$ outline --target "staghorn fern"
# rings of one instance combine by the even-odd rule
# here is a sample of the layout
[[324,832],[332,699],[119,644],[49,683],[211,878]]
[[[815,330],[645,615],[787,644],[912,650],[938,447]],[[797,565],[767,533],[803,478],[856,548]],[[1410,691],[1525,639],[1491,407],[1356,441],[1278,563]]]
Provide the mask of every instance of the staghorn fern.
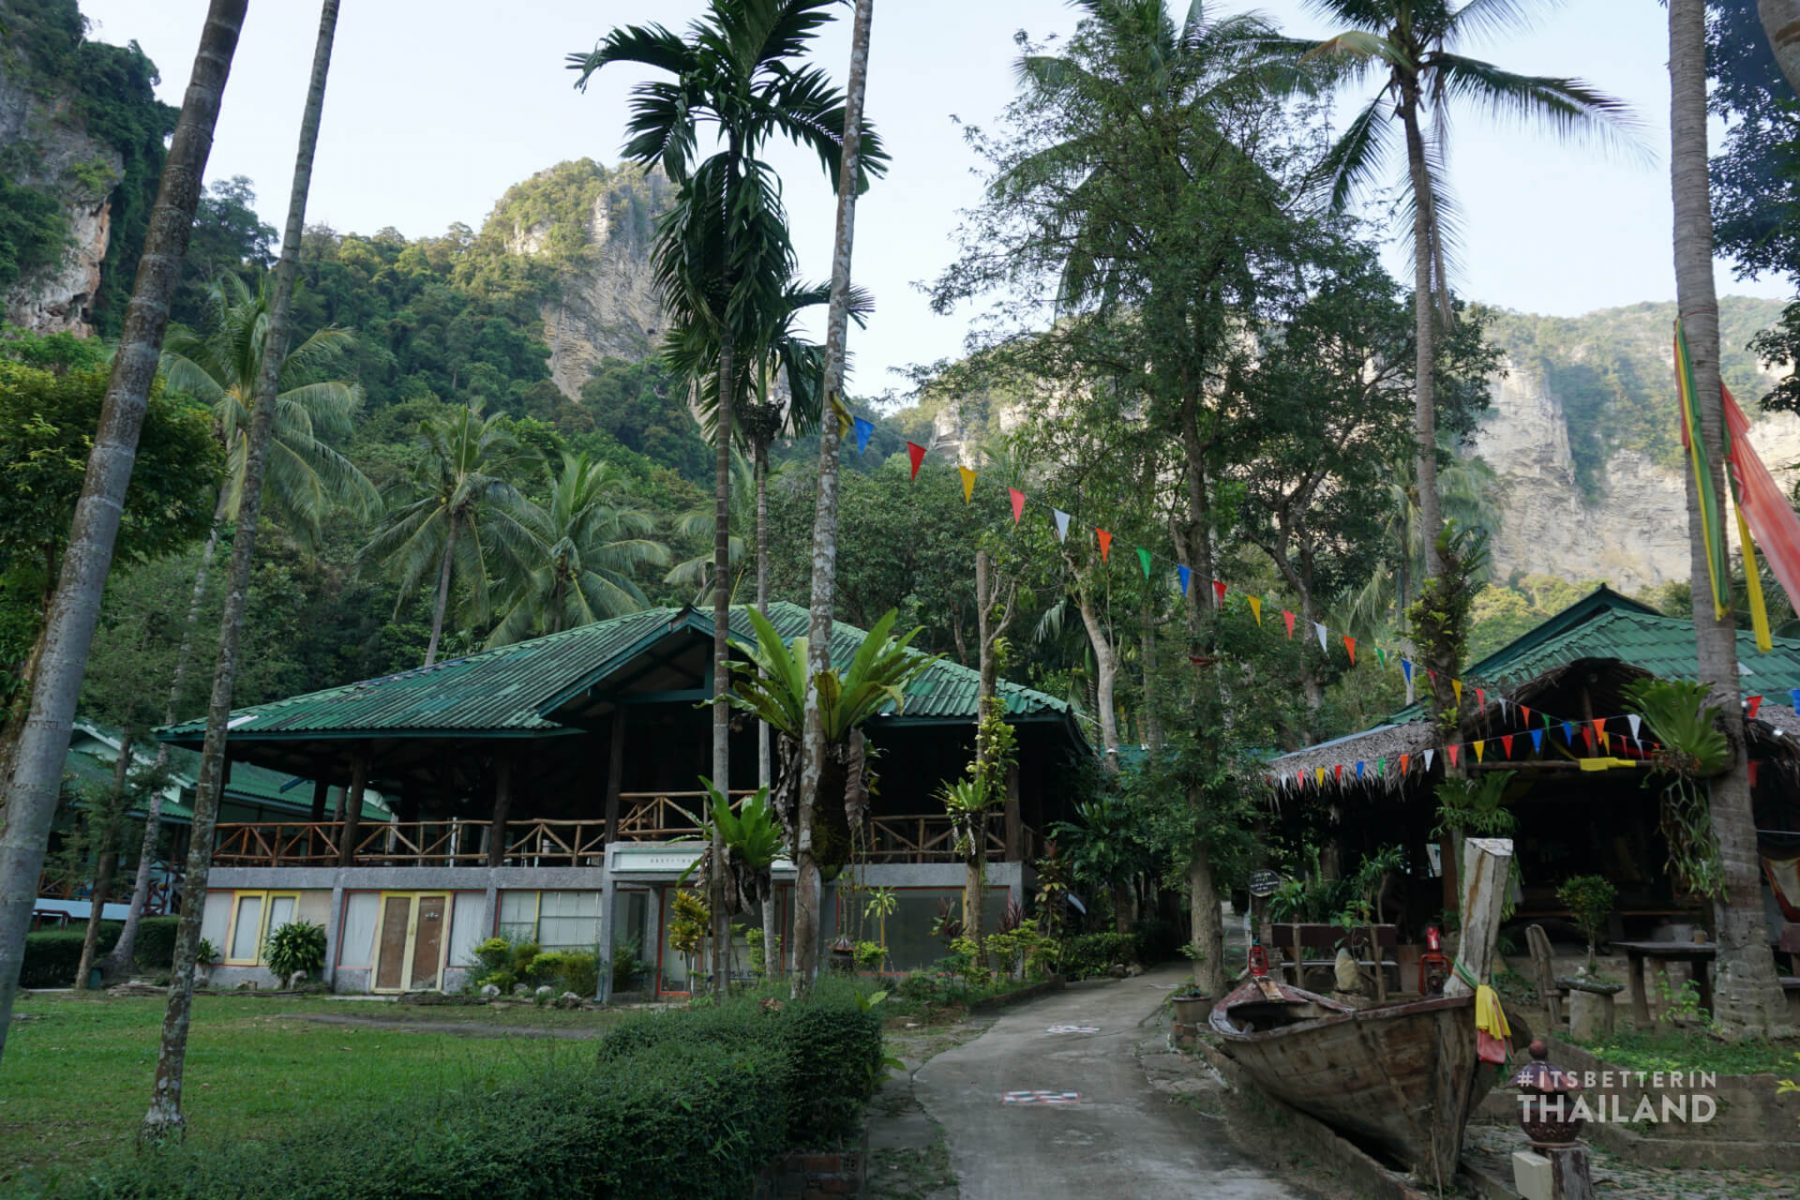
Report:
[[1698,682],[1649,678],[1636,681],[1624,689],[1628,709],[1644,719],[1660,743],[1651,761],[1652,777],[1644,782],[1647,788],[1662,780],[1660,827],[1669,848],[1668,867],[1679,884],[1697,896],[1716,899],[1724,894],[1719,848],[1710,823],[1710,794],[1706,781],[1730,769],[1734,758],[1730,742],[1718,724],[1723,710],[1710,702],[1710,688]]

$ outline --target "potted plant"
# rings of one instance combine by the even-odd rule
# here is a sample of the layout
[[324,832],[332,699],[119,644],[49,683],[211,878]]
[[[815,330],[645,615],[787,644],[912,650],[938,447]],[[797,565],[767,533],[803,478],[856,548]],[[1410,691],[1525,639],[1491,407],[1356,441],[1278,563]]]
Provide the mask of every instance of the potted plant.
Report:
[[1175,992],[1171,997],[1176,1025],[1189,1030],[1196,1030],[1206,1023],[1207,1014],[1213,1003],[1212,997],[1201,990],[1198,984],[1190,982]]
[[1588,940],[1588,957],[1584,970],[1574,979],[1558,979],[1558,984],[1570,988],[1569,1007],[1570,1035],[1577,1041],[1601,1041],[1612,1033],[1614,1021],[1613,998],[1622,988],[1621,984],[1600,978],[1597,967],[1597,947],[1612,913],[1617,893],[1613,884],[1602,876],[1591,874],[1571,877],[1558,889],[1557,896],[1566,905]]
[[196,950],[195,966],[196,980],[199,986],[210,986],[213,969],[220,957],[218,949],[208,940],[201,938]]

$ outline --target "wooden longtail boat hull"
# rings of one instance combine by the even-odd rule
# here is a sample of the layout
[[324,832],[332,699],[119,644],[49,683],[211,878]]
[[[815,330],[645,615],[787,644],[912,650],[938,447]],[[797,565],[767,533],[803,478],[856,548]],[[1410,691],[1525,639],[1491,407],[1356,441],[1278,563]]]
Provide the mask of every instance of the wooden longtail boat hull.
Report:
[[1400,1161],[1425,1182],[1443,1185],[1455,1175],[1464,1129],[1472,1109],[1497,1079],[1496,1069],[1477,1060],[1472,997],[1437,998],[1362,1010],[1271,980],[1252,980],[1227,995],[1213,1010],[1210,1024],[1223,1040],[1222,1048],[1264,1091]]

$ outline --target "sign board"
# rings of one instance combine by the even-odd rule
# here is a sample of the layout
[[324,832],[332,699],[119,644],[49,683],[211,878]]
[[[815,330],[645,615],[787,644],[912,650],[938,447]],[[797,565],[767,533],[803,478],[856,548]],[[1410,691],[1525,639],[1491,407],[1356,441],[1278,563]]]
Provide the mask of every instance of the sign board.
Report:
[[1253,897],[1264,898],[1272,896],[1280,887],[1281,877],[1277,872],[1267,869],[1258,869],[1251,872],[1248,881],[1248,890]]
[[[705,847],[698,840],[677,845],[613,846],[609,866],[614,877],[650,877],[672,881],[689,870],[701,855]],[[772,863],[772,874],[791,877],[794,870],[791,862],[783,858]]]

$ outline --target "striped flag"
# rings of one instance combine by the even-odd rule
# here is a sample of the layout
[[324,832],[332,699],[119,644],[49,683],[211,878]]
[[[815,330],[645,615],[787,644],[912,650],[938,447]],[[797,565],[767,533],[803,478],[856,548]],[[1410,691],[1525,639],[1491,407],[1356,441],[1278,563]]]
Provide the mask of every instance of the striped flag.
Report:
[[1687,453],[1697,492],[1710,587],[1716,619],[1722,621],[1731,610],[1729,571],[1720,499],[1712,484],[1708,451],[1702,431],[1690,358],[1682,324],[1678,319],[1675,324],[1674,354],[1680,407],[1682,442]]
[[[1800,605],[1800,522],[1782,489],[1761,461],[1750,442],[1748,420],[1727,389],[1722,391],[1726,425],[1730,439],[1727,458],[1740,517],[1760,544],[1764,558],[1792,602]],[[1753,546],[1745,539],[1748,578],[1754,578]],[[1757,630],[1759,647],[1767,651],[1766,614],[1762,626]]]

